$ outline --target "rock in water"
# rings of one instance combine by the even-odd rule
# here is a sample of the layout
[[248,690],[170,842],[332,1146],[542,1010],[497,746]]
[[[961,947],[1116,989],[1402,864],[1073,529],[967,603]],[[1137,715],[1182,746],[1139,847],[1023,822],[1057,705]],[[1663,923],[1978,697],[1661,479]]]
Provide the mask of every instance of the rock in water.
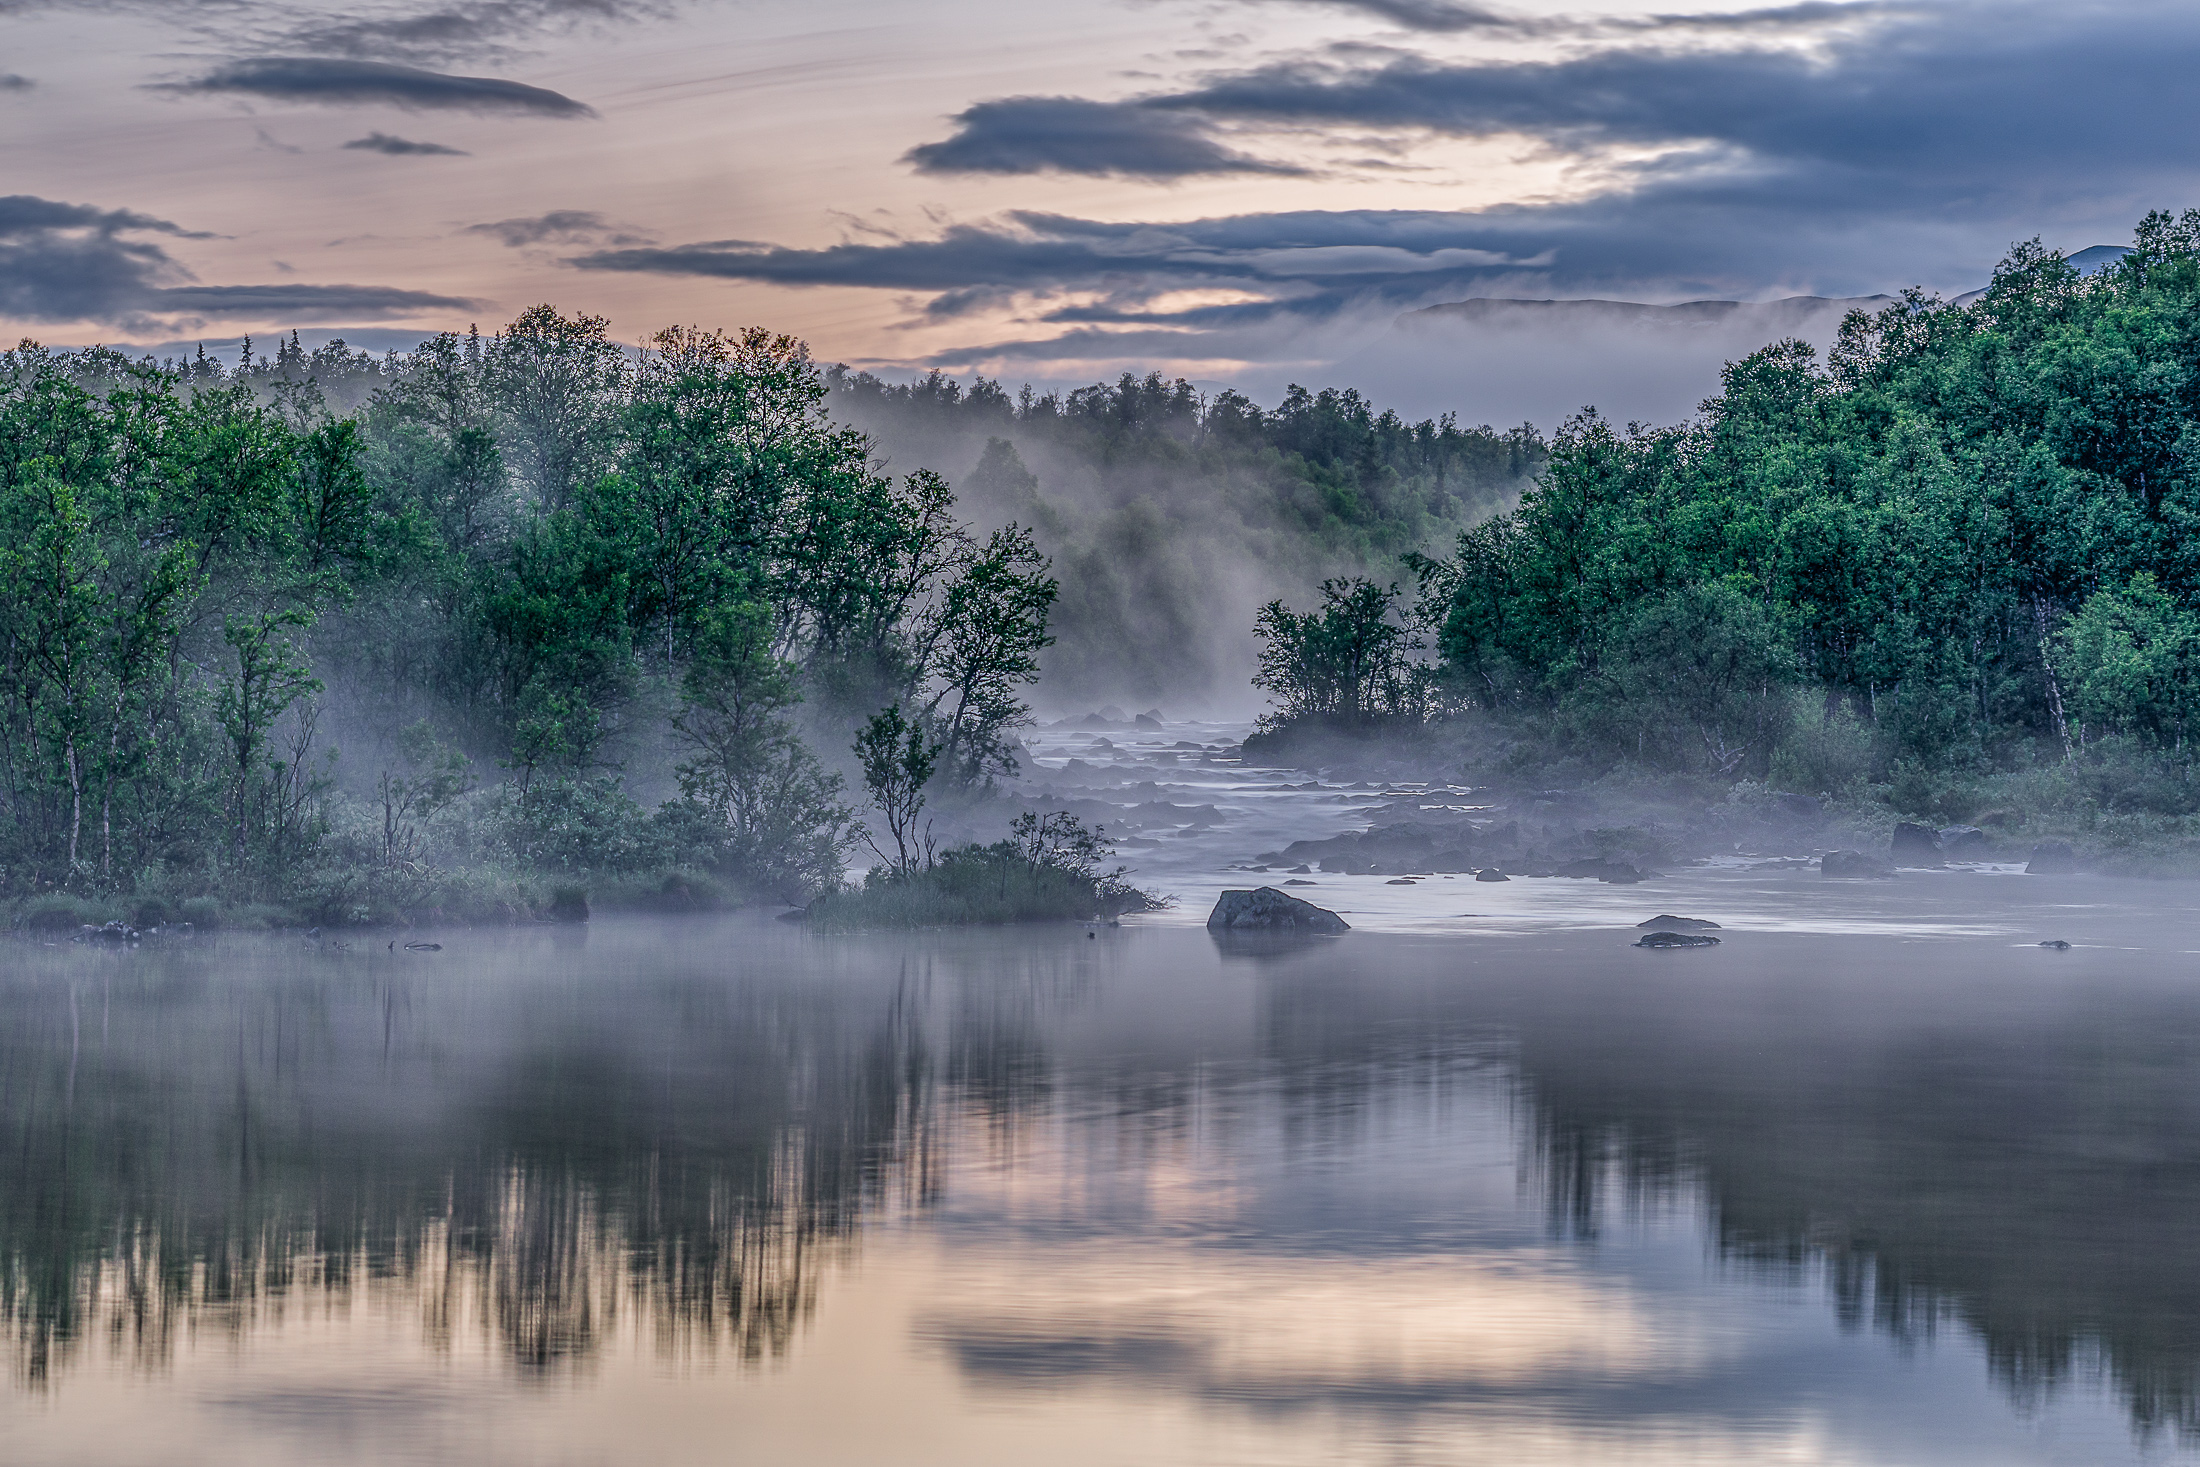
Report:
[[1222,893],[1206,924],[1211,931],[1341,934],[1350,930],[1349,924],[1336,914],[1269,886],[1253,890],[1229,890]]
[[1497,867],[1485,867],[1475,873],[1475,880],[1479,882],[1504,882],[1509,881],[1510,877]]
[[2032,848],[2026,870],[2027,874],[2069,874],[2078,871],[2078,859],[2070,844],[2063,841],[2043,841]]
[[1977,826],[1958,825],[1943,828],[1938,832],[1944,855],[1967,860],[1981,859],[1987,854],[1990,843],[1986,833]]
[[1895,826],[1890,843],[1890,858],[1899,863],[1920,866],[1937,866],[1942,864],[1943,851],[1941,839],[1937,830],[1912,822],[1900,822]]
[[1672,932],[1722,930],[1720,924],[1708,919],[1663,914],[1638,924],[1638,929]]
[[2041,948],[2063,951],[2069,950],[2072,944],[2066,940],[2060,939],[2044,940],[2038,944]]
[[1829,877],[1885,877],[1893,874],[1883,863],[1852,850],[1827,851],[1820,860],[1822,875]]
[[1645,933],[1634,946],[1653,949],[1700,948],[1719,945],[1721,939],[1704,933],[1658,931]]

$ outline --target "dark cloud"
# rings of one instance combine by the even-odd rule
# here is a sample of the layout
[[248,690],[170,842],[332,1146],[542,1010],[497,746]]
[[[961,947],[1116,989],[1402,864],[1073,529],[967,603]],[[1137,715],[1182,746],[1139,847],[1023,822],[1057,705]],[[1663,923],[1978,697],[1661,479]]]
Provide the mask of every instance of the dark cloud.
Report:
[[213,234],[186,230],[172,222],[129,210],[104,210],[93,206],[69,204],[26,195],[0,196],[0,240],[24,237],[42,232],[80,230],[108,237],[120,232],[158,233],[193,239],[215,238]]
[[1369,15],[1411,31],[1435,34],[1476,32],[1531,37],[1556,36],[1591,39],[1652,32],[1673,36],[1689,33],[1764,33],[1822,27],[1830,23],[1848,23],[1875,14],[1919,9],[1914,0],[1805,0],[1796,4],[1736,12],[1677,13],[1646,16],[1537,16],[1516,14],[1450,0],[1255,0],[1259,3],[1311,6]]
[[343,105],[386,105],[413,111],[429,109],[528,115],[555,118],[590,118],[596,115],[591,107],[554,91],[496,78],[458,76],[381,62],[307,57],[266,57],[229,62],[200,78],[160,88],[175,93],[235,93],[281,101]]
[[1368,14],[1414,31],[1445,33],[1478,31],[1537,32],[1548,28],[1548,23],[1534,18],[1512,16],[1449,0],[1290,0],[1299,4],[1314,3],[1326,8]]
[[957,130],[948,140],[913,147],[903,158],[925,173],[1029,173],[1041,171],[1163,179],[1230,173],[1300,174],[1305,170],[1260,159],[1229,148],[1213,137],[1213,126],[1201,117],[1068,98],[1028,96],[981,102],[956,115]]
[[399,316],[426,310],[468,309],[480,304],[470,299],[385,286],[351,285],[272,284],[260,285],[172,287],[156,291],[146,308],[147,313],[264,318],[303,322]]
[[[1842,211],[1895,211],[1923,206],[1944,214],[2100,192],[2104,186],[2147,187],[2191,178],[2189,133],[2197,118],[2187,79],[2200,62],[2200,14],[2134,6],[2082,7],[1969,3],[1923,7],[1804,5],[1716,18],[1745,34],[1753,25],[1814,34],[1715,47],[1632,41],[1554,60],[1445,62],[1404,54],[1364,65],[1345,61],[1267,66],[1137,104],[1247,125],[1377,128],[1480,138],[1522,134],[1590,160],[1608,159],[1616,148],[1670,150],[1655,163],[1623,171],[1620,190],[1724,181],[1762,196]],[[1669,17],[1656,24],[1696,31],[1712,17]]]
[[473,3],[452,3],[391,15],[345,15],[299,19],[287,24],[279,38],[286,48],[363,59],[400,58],[415,62],[508,57],[519,53],[519,46],[592,25],[606,25],[664,17],[671,6],[647,0],[477,0]]
[[[1110,104],[1043,98],[1076,126],[1015,137],[1015,98],[970,109],[962,134],[914,155],[924,164],[968,146],[968,166],[1099,169],[1111,144],[1130,156],[1169,128],[1178,142],[1260,129],[1475,138],[1528,137],[1574,166],[1575,199],[1469,210],[1300,212],[1160,223],[1094,221],[1025,212],[948,228],[929,238],[864,237],[814,250],[732,239],[666,248],[596,248],[572,261],[581,268],[922,292],[934,318],[1005,309],[1080,329],[1174,331],[1188,353],[1199,332],[1493,294],[1674,298],[1866,294],[1911,283],[1958,291],[1977,285],[2011,241],[2038,234],[2078,247],[2121,236],[2147,207],[2191,203],[2200,191],[2200,161],[2188,144],[2200,106],[2186,80],[2200,67],[2200,15],[2125,4],[1803,4],[1722,16],[1670,15],[1552,59],[1445,61],[1403,52],[1354,52],[1210,77],[1193,89]],[[1154,316],[1148,303],[1188,287],[1231,291],[1249,301]]]
[[305,54],[430,65],[460,61],[506,61],[532,53],[545,40],[587,30],[665,18],[677,9],[678,0],[420,0],[356,0],[336,6],[316,0],[7,0],[0,12],[37,9],[135,13],[197,38],[216,50],[238,54]]
[[271,317],[299,321],[400,316],[430,309],[464,308],[472,303],[458,298],[381,286],[287,284],[226,286],[200,285],[159,243],[137,236],[154,235],[196,239],[210,237],[164,220],[126,210],[107,210],[19,195],[0,199],[0,315],[24,321],[95,321],[139,329],[179,317]]
[[540,244],[643,246],[653,242],[644,236],[624,231],[594,211],[554,210],[537,216],[511,218],[468,226],[465,232],[495,238],[508,247],[517,249]]
[[415,141],[375,131],[364,137],[348,141],[342,145],[343,149],[369,151],[394,156],[471,156],[466,151],[427,141]]

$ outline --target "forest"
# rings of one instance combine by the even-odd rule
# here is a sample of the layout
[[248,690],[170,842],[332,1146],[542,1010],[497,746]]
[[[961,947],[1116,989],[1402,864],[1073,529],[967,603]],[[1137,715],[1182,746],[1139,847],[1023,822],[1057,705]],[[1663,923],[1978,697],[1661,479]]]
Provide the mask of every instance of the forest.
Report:
[[[1017,765],[1016,737],[1042,679],[1115,688],[1134,645],[1126,612],[1197,617],[1204,577],[1179,573],[1187,548],[1239,555],[1261,537],[1278,580],[1387,559],[1497,508],[1540,463],[1541,440],[1380,415],[1352,393],[1295,393],[1275,412],[1152,377],[1050,398],[931,379],[904,388],[819,365],[790,337],[668,329],[632,351],[595,318],[539,306],[494,334],[444,335],[386,357],[288,340],[233,365],[21,346],[0,360],[0,890],[23,919],[59,927],[122,909],[135,921],[376,921],[576,914],[595,900],[677,907],[775,898],[857,921],[842,885],[852,862],[912,921],[930,906],[972,917],[973,891],[1051,911],[1121,910],[1145,899],[1102,870],[1107,844],[1072,820],[1026,822],[994,845],[934,851],[920,816],[928,803],[980,801]],[[927,466],[896,473],[879,438],[884,429],[960,470],[960,488]],[[1016,443],[1089,466],[1044,498]]]
[[415,912],[512,916],[585,906],[585,888],[544,881],[643,882],[672,902],[750,895],[801,901],[840,882],[846,858],[866,832],[847,774],[891,795],[898,779],[974,787],[1007,770],[1057,584],[1022,528],[971,529],[938,474],[880,472],[862,435],[825,416],[823,376],[791,338],[668,329],[636,355],[606,337],[604,321],[537,308],[491,338],[443,336],[369,371],[340,348],[326,364],[343,412],[297,345],[232,370],[22,347],[0,359],[0,600],[7,680],[0,691],[1,860],[11,895],[130,896],[140,924],[266,908],[325,921],[371,921]]
[[1764,784],[1947,821],[2019,811],[2078,825],[2136,830],[2200,811],[2200,547],[2200,211],[2149,214],[2123,260],[2088,277],[2036,241],[2011,250],[1977,298],[1955,305],[1912,291],[1878,313],[1852,313],[1823,361],[1803,342],[1778,342],[1727,368],[1721,392],[1684,425],[1620,428],[1585,410],[1554,435],[1547,468],[1515,508],[1466,528],[1445,557],[1408,556],[1396,578],[1335,578],[1311,611],[1276,603],[1260,614],[1271,739],[1322,730],[1447,741],[1485,775],[1659,784],[1700,794]]

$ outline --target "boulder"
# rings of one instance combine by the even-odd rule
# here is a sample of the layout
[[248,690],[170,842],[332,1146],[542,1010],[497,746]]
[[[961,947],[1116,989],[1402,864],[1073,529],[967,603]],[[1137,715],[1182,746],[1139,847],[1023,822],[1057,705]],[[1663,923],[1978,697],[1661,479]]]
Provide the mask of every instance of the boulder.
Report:
[[1719,923],[1706,919],[1663,914],[1638,924],[1638,929],[1672,932],[1722,930]]
[[1893,873],[1884,863],[1853,850],[1828,851],[1821,857],[1820,866],[1823,875],[1829,877],[1889,877]]
[[1984,830],[1976,826],[1955,825],[1942,828],[1938,833],[1944,855],[1967,860],[1982,859],[1987,853],[1989,840]]
[[1721,939],[1702,933],[1688,933],[1659,931],[1646,933],[1633,946],[1652,949],[1701,948],[1719,945]]
[[1895,826],[1890,843],[1890,858],[1897,863],[1918,866],[1937,866],[1941,864],[1943,854],[1941,841],[1937,830],[1912,822],[1900,822]]
[[2058,951],[2067,951],[2071,948],[2072,944],[2063,939],[2042,940],[2037,946],[2046,949],[2050,949]]
[[1804,794],[1783,792],[1774,794],[1771,798],[1774,806],[1782,815],[1799,824],[1815,824],[1823,819],[1823,804],[1818,798]]
[[2064,841],[2042,841],[2033,846],[2026,869],[2027,874],[2069,874],[2079,870],[2078,858],[2071,845]]
[[1340,934],[1350,930],[1349,924],[1336,914],[1272,887],[1264,887],[1253,890],[1226,890],[1220,896],[1206,923],[1210,931]]
[[1494,866],[1483,868],[1475,873],[1475,880],[1479,882],[1505,882],[1511,880],[1503,871]]

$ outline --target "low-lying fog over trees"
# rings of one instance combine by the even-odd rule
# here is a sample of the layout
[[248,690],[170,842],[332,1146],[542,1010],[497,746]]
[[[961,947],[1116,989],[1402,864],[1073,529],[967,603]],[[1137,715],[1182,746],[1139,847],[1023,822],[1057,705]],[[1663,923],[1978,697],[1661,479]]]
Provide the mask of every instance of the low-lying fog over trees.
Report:
[[[124,902],[147,922],[251,904],[330,921],[548,911],[559,883],[676,902],[831,892],[867,831],[889,879],[935,867],[935,850],[879,846],[876,812],[981,797],[1014,768],[1036,688],[1066,701],[1250,680],[1274,701],[1256,756],[1308,759],[1379,735],[1457,778],[1673,780],[1712,796],[1743,781],[1957,820],[2015,806],[2074,823],[2191,817],[2200,577],[2189,530],[2200,488],[2200,213],[2148,216],[2124,260],[2090,278],[2035,244],[2013,250],[1979,299],[1958,307],[1914,294],[1850,319],[1825,362],[1792,341],[1740,360],[1692,422],[1621,429],[1585,410],[1555,436],[1402,420],[1348,390],[1292,391],[1275,409],[1147,376],[1058,396],[821,370],[791,338],[669,329],[631,353],[595,319],[538,307],[492,336],[441,336],[388,358],[290,344],[232,367],[21,347],[0,363],[0,885],[11,900]],[[1101,889],[1103,846],[1072,830],[983,858],[1050,862],[1101,911],[1136,894]]]

